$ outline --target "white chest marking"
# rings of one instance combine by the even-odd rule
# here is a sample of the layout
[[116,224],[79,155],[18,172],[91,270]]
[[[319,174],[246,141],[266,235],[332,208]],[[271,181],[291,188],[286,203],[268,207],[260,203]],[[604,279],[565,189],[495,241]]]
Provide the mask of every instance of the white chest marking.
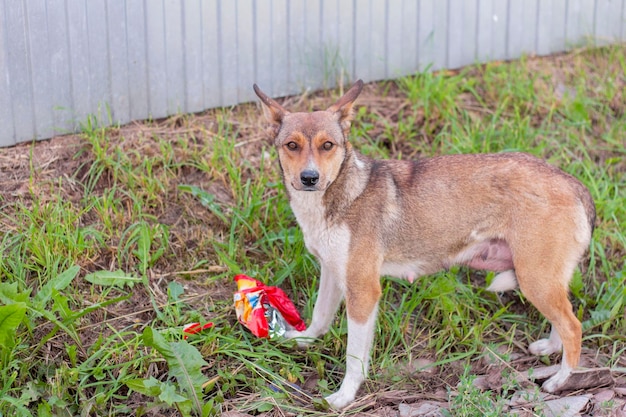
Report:
[[298,194],[292,196],[291,203],[291,207],[302,230],[307,249],[312,253],[323,263],[329,266],[334,265],[341,265],[343,270],[347,264],[351,233],[346,224],[337,224],[329,225],[325,216],[325,210],[322,201],[322,194],[317,192],[295,192]]

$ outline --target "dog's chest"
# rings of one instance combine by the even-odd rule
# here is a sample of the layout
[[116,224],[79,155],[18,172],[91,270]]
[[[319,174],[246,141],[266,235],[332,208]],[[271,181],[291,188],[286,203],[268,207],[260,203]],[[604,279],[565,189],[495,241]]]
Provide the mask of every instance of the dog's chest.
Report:
[[298,198],[291,198],[291,206],[300,227],[303,233],[305,243],[308,250],[321,260],[327,260],[334,257],[339,257],[343,254],[347,254],[350,242],[350,232],[347,226],[343,224],[331,224],[327,221],[324,208],[321,197],[316,193],[309,192],[305,193],[299,193]]

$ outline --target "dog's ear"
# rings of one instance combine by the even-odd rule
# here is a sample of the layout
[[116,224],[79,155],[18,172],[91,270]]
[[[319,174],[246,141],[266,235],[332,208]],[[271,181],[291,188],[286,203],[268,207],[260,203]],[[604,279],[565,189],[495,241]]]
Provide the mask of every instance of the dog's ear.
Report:
[[255,83],[253,86],[254,91],[261,100],[263,112],[265,117],[270,124],[270,130],[274,137],[276,136],[282,123],[284,116],[290,113],[274,100],[261,91],[259,87]]
[[352,119],[353,119],[353,104],[354,102],[361,92],[363,88],[363,81],[359,79],[338,101],[326,110],[336,114],[340,125],[343,130],[344,135],[348,135]]

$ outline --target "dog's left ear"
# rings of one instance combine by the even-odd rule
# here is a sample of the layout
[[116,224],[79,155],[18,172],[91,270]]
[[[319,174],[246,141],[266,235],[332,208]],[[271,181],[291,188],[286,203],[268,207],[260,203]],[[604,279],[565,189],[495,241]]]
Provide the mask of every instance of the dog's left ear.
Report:
[[326,110],[337,115],[339,123],[345,135],[348,135],[352,119],[353,119],[353,103],[362,91],[364,83],[359,79],[338,101]]
[[276,136],[279,130],[285,115],[289,114],[289,112],[274,100],[272,99],[263,92],[260,89],[255,83],[253,86],[254,91],[261,100],[263,112],[265,117],[270,124],[270,129],[273,135]]

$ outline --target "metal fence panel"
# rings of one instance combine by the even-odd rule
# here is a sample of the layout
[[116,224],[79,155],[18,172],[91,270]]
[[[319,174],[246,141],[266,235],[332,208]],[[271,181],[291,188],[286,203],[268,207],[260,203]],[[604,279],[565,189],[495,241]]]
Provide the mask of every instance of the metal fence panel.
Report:
[[27,38],[28,20],[22,2],[13,2],[6,0],[5,5],[4,34],[6,45],[12,46],[6,50],[6,71],[5,76],[8,82],[9,100],[13,115],[13,125],[15,136],[8,141],[3,138],[0,143],[5,144],[15,143],[17,138],[32,138],[37,136],[35,131],[36,121],[33,106],[33,87],[31,81],[31,68],[28,51]]
[[0,133],[0,145],[6,145],[15,143],[16,133],[13,112],[13,106],[9,81],[9,65],[8,48],[1,46],[9,44],[7,39],[6,30],[1,29],[6,26],[6,9],[3,5],[0,9]]
[[394,78],[428,69],[454,68],[488,60],[514,59],[525,53],[548,54],[583,45],[626,41],[626,0],[210,0],[0,0],[0,147],[77,130],[91,114],[102,124],[126,123],[131,120],[162,117],[254,100],[251,84],[256,82],[271,96],[281,96],[346,83],[360,77],[367,81]]
[[[81,121],[84,121],[88,114],[95,114],[97,110],[91,108],[90,87],[89,43],[86,35],[87,29],[86,4],[82,2],[68,2],[65,11],[67,18],[67,22],[68,29],[67,36],[69,60],[70,84],[65,88],[69,88],[71,97],[71,105],[62,112],[69,119],[68,128],[76,128]],[[15,137],[15,141],[29,140],[34,138],[22,137]]]

